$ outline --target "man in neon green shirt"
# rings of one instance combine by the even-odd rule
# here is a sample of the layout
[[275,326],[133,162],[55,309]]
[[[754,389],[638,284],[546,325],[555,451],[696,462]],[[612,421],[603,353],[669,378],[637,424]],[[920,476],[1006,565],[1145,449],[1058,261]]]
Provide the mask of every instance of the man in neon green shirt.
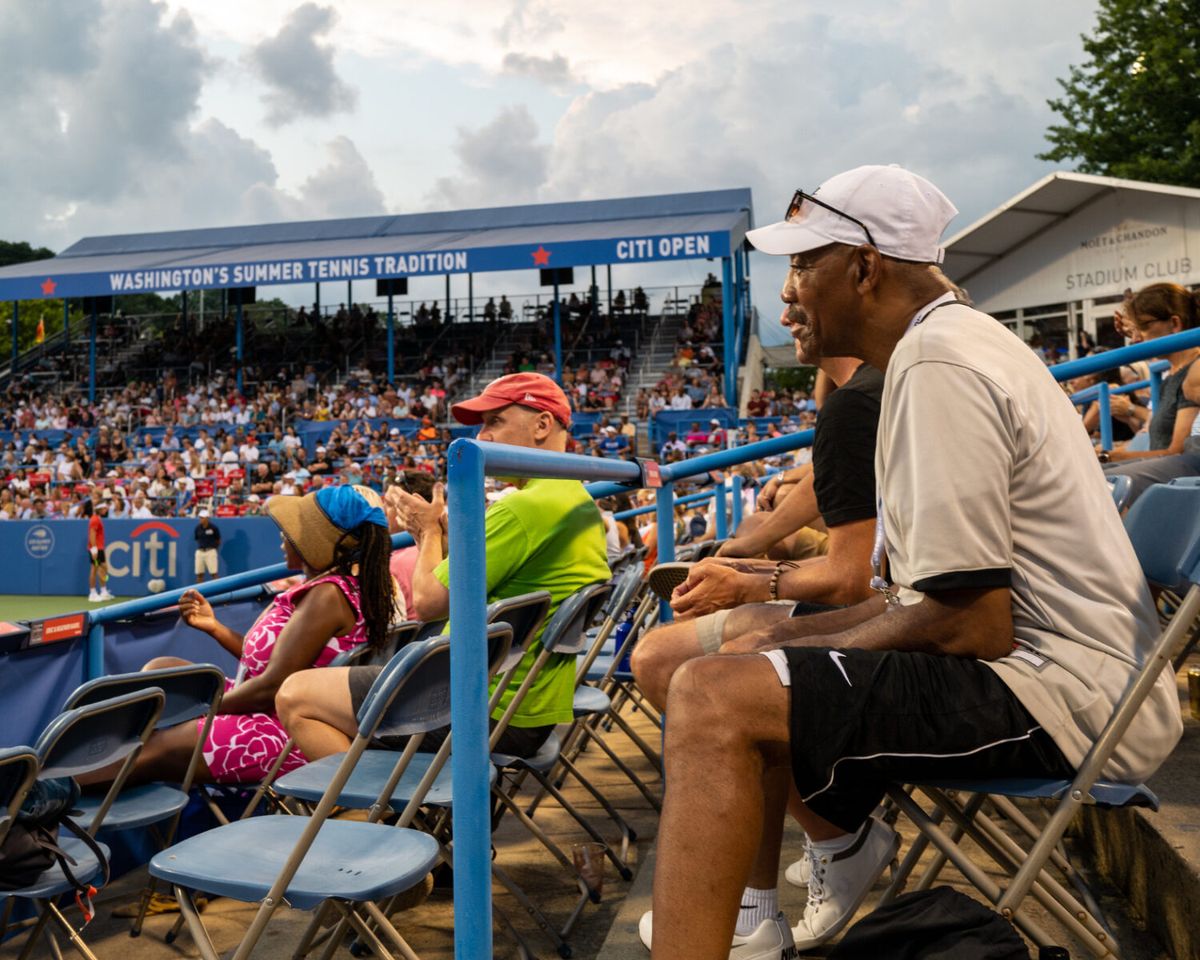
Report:
[[[515,480],[517,489],[493,505],[484,516],[487,557],[487,598],[489,602],[542,589],[551,593],[550,617],[565,598],[585,586],[610,579],[604,527],[600,512],[580,482],[572,480]],[[452,413],[462,423],[481,426],[478,439],[564,453],[569,435],[570,407],[561,389],[551,379],[537,373],[520,373],[493,380],[479,396],[453,406]],[[355,715],[380,668],[354,667],[305,671],[289,679],[277,700],[280,717],[302,752],[311,760],[347,749],[355,728]],[[387,495],[400,527],[412,533],[419,549],[412,582],[413,607],[409,615],[425,621],[446,618],[449,610],[449,570],[442,546],[445,515],[444,489],[437,485],[431,503],[394,487]],[[499,751],[527,757],[536,753],[556,725],[573,719],[574,658],[554,656],[538,675],[498,745]],[[498,719],[540,650],[535,643],[520,662],[514,681],[492,718]],[[430,735],[422,742],[422,749],[435,749],[442,738]]]

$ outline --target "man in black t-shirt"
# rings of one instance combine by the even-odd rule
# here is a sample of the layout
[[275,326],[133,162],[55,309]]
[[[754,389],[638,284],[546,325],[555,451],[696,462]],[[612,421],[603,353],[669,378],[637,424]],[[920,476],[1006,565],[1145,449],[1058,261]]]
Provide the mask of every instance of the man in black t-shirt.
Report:
[[202,509],[198,514],[199,522],[194,532],[194,538],[196,543],[195,560],[196,583],[203,582],[206,574],[215,579],[218,571],[218,554],[221,538],[217,527],[210,522],[208,509]]
[[854,358],[829,358],[820,364],[839,386],[823,405],[817,425],[811,472],[776,509],[793,532],[820,517],[829,532],[828,552],[799,564],[766,559],[709,558],[695,565],[671,600],[677,620],[649,632],[635,647],[632,665],[639,684],[651,702],[664,707],[671,676],[684,661],[716,652],[725,640],[753,630],[764,629],[794,614],[856,603],[870,595],[870,557],[874,539],[876,504],[874,454],[883,382],[881,372]]

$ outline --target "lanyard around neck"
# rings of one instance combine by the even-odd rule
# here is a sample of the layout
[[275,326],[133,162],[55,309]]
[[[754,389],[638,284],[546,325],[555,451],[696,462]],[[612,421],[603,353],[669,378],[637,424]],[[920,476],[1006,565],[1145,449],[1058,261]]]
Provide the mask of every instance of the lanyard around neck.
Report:
[[[883,563],[886,551],[885,529],[882,498],[877,495],[877,512],[875,530],[875,538],[871,556],[872,577],[870,583],[871,588],[881,593],[889,605],[899,605],[899,599],[892,590],[889,582],[883,575]],[[947,293],[916,313],[902,335],[901,339],[938,309],[944,306],[965,302],[957,299],[952,293]]]

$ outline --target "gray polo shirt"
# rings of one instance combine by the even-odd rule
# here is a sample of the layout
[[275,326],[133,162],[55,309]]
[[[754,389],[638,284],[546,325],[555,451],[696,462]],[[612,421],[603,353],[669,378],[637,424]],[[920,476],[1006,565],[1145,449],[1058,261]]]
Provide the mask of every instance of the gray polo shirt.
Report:
[[[942,306],[902,338],[887,368],[876,454],[891,576],[904,603],[918,602],[925,590],[998,586],[1011,587],[1014,645],[1012,654],[989,663],[1074,765],[1079,763],[1113,712],[1114,706],[1149,653],[1159,631],[1149,591],[1078,413],[1033,352],[999,322],[963,304]],[[1172,671],[1165,670],[1103,773],[1111,779],[1139,781],[1149,776],[1174,747],[1183,730]]]

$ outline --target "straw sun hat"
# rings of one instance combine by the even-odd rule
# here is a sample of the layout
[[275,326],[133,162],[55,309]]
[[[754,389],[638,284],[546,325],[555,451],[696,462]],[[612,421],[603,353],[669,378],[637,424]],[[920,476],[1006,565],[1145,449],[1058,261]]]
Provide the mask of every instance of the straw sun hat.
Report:
[[[301,497],[276,495],[267,502],[267,512],[311,569],[323,571],[335,566],[335,562],[359,547],[360,537],[356,535],[368,522],[387,528],[387,520],[377,494],[367,488],[347,486],[330,486]],[[366,489],[371,495],[370,499],[363,495]]]

